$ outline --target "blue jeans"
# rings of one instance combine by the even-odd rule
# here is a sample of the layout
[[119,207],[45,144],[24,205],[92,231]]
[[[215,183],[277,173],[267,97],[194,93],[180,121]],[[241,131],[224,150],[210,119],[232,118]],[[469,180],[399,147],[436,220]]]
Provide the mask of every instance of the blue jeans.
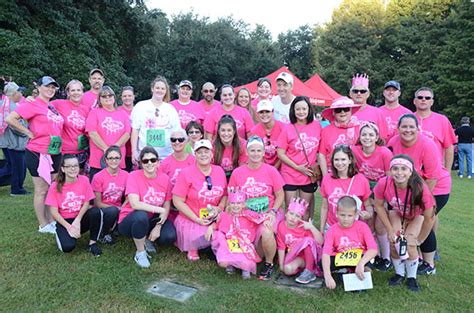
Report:
[[11,194],[17,194],[24,190],[23,185],[26,175],[25,151],[19,151],[11,149],[3,149],[4,153],[6,153],[6,158],[10,164],[11,174],[11,178],[10,182],[11,188]]
[[472,162],[472,144],[460,143],[458,145],[458,152],[459,170],[458,175],[463,175],[464,173],[464,158],[466,158],[467,163],[467,167],[466,171],[468,176],[472,176],[473,175]]

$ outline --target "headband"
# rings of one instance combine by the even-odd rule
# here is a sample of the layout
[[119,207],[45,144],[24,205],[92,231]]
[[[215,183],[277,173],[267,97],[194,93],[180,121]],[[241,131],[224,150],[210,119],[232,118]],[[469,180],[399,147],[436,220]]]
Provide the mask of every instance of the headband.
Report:
[[391,168],[396,165],[403,165],[407,167],[413,172],[413,166],[411,162],[405,159],[401,158],[395,158],[391,160],[390,164],[390,168]]
[[368,121],[362,121],[362,125],[363,124],[361,128],[359,129],[361,129],[366,126],[369,126],[367,127],[371,128],[376,131],[379,136],[380,134],[380,132],[378,127],[374,122]]

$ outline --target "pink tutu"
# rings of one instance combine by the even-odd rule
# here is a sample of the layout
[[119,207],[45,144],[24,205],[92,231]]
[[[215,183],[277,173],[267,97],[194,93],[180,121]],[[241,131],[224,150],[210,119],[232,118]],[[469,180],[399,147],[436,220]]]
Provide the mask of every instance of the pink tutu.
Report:
[[[281,221],[284,220],[284,214],[281,209],[277,211],[276,220],[273,229],[274,234],[277,234],[278,226]],[[263,230],[266,227],[263,222],[262,224],[258,225],[256,232],[256,235],[254,243],[255,246],[258,246]]]
[[182,251],[190,251],[202,249],[210,246],[211,242],[206,240],[204,236],[209,226],[203,226],[192,221],[182,215],[178,215],[175,220],[174,223],[176,230],[177,235],[176,246]]
[[304,258],[304,254],[303,250],[307,247],[310,246],[314,259],[315,263],[314,265],[315,271],[318,276],[322,273],[319,268],[318,264],[321,258],[322,250],[320,246],[316,242],[313,238],[308,237],[304,237],[293,245],[288,253],[286,254],[284,262],[285,265],[293,261],[297,256]]
[[234,253],[230,252],[227,241],[225,236],[226,235],[219,231],[215,231],[213,235],[212,242],[212,250],[214,251],[218,263],[226,263],[229,265],[242,270],[249,271],[254,274],[256,274],[256,261],[251,259],[247,257],[245,253]]

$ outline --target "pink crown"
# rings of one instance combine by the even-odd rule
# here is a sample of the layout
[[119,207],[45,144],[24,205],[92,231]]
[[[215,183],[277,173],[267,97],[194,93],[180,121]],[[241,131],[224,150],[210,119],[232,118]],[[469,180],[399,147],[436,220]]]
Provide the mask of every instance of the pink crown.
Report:
[[229,187],[228,190],[228,199],[229,203],[241,203],[246,201],[246,195],[240,188],[236,187]]
[[363,86],[367,88],[369,88],[369,77],[365,73],[363,74],[357,74],[353,76],[352,81],[352,87],[359,86]]
[[289,206],[288,207],[288,211],[295,213],[303,217],[305,213],[308,206],[308,204],[304,199],[298,198],[293,198],[290,202]]

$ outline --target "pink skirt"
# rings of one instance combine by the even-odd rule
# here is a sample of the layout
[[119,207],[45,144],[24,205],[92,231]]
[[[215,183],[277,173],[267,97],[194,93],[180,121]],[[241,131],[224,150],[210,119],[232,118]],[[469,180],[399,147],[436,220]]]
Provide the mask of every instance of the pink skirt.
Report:
[[[273,229],[274,234],[277,234],[278,226],[281,221],[284,220],[284,214],[281,209],[277,211],[276,220]],[[256,230],[256,235],[254,243],[255,246],[258,246],[258,244],[262,235],[263,229],[266,227],[263,222],[262,224],[258,225],[257,229]]]
[[243,253],[234,253],[230,252],[227,241],[224,234],[219,231],[215,231],[213,235],[212,244],[212,249],[216,257],[218,263],[226,263],[229,265],[242,270],[249,271],[254,274],[256,274],[256,262],[250,259]]
[[318,265],[321,258],[322,250],[320,246],[316,242],[313,238],[308,237],[304,237],[299,241],[294,244],[286,255],[284,261],[285,265],[291,262],[297,258],[295,257],[300,257],[304,259],[304,251],[303,251],[306,247],[310,246],[314,259],[315,264],[314,265],[317,277],[322,273]]
[[182,215],[178,215],[175,220],[174,223],[176,230],[177,235],[176,246],[182,251],[192,251],[202,249],[210,246],[211,242],[206,240],[204,236],[209,226],[203,226],[192,221]]

